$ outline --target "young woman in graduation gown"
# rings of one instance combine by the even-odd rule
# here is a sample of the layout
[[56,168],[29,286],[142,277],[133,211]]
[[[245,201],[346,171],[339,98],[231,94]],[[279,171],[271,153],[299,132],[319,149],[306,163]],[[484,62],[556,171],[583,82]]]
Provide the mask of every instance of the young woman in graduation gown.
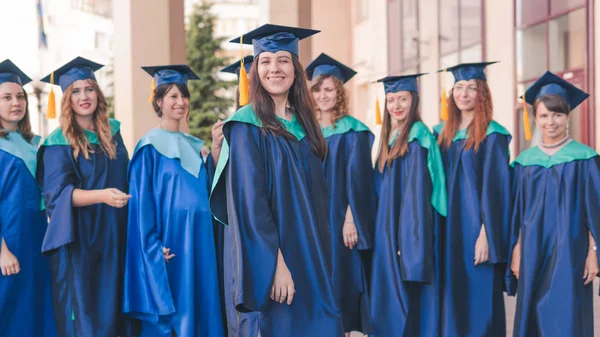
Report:
[[127,211],[125,207],[128,201],[126,173],[129,160],[119,129],[119,122],[108,117],[106,100],[95,79],[94,72],[103,66],[97,63],[78,57],[42,80],[54,84],[54,80],[63,90],[59,127],[51,133],[43,143],[38,153],[37,179],[42,190],[49,218],[49,222],[41,250],[50,257],[54,310],[59,337],[98,337],[133,336],[132,331],[122,315],[122,290]]
[[0,243],[0,336],[5,337],[15,336],[30,337],[46,336],[50,337],[57,336],[52,309],[52,303],[49,262],[40,252],[47,222],[40,190],[35,179],[36,169],[36,155],[40,137],[32,133],[26,92],[22,87],[32,80],[9,60],[5,60],[0,65],[0,163]]
[[124,313],[142,321],[141,336],[156,337],[166,337],[223,336],[223,327],[217,266],[217,257],[213,224],[208,202],[209,192],[209,173],[201,156],[202,140],[181,131],[181,125],[189,117],[190,95],[187,84],[189,79],[198,79],[197,75],[185,65],[143,67],[155,80],[152,105],[160,120],[158,127],[152,129],[140,139],[133,154],[128,173],[130,193],[129,212],[125,266]]
[[439,322],[440,316],[439,233],[440,217],[446,215],[446,187],[440,150],[434,137],[419,117],[419,99],[417,78],[423,74],[387,77],[378,81],[384,83],[386,96],[380,147],[376,167],[380,175],[380,186],[373,249],[371,280],[371,310],[375,337],[421,337],[439,336]]
[[298,40],[313,35],[318,31],[266,24],[243,36],[242,42],[254,44],[255,59],[250,71],[252,79],[252,103],[237,111],[225,124],[223,130],[225,138],[217,167],[211,200],[211,208],[216,218],[229,226],[225,240],[225,261],[230,261],[230,265],[225,267],[225,282],[232,282],[232,291],[224,296],[240,312],[259,312],[261,337],[286,336],[343,336],[343,326],[331,279],[331,238],[329,224],[328,193],[321,164],[326,154],[326,145],[314,114],[303,68],[298,59]]
[[311,90],[316,106],[317,114],[328,149],[323,166],[330,195],[329,208],[329,223],[332,235],[333,261],[333,282],[342,313],[344,327],[347,337],[351,331],[358,331],[367,334],[372,332],[370,317],[367,283],[363,259],[368,255],[367,251],[372,248],[372,230],[375,217],[375,193],[372,179],[373,175],[371,152],[374,136],[364,124],[349,115],[348,94],[343,85],[357,73],[324,53],[307,66],[307,74],[311,84]]
[[506,335],[503,279],[508,255],[508,230],[511,204],[510,200],[509,131],[493,120],[493,105],[490,91],[486,81],[484,69],[489,63],[463,64],[450,68],[455,78],[455,84],[449,95],[448,119],[442,127],[433,128],[437,133],[445,168],[448,196],[448,214],[443,233],[442,272],[443,278],[442,337],[490,337]]
[[600,233],[600,158],[596,151],[571,139],[568,134],[569,113],[586,99],[589,95],[548,71],[525,94],[525,100],[532,105],[536,124],[542,133],[542,143],[522,152],[514,162],[514,205],[511,223],[511,267],[507,274],[508,294],[517,296],[513,337],[594,337],[593,282],[598,274],[598,254],[596,246]]

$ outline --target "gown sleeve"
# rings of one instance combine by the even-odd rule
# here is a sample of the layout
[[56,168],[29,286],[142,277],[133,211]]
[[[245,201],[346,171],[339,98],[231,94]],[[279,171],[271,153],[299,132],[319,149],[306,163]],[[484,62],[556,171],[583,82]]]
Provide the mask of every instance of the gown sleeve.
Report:
[[512,172],[513,176],[511,187],[513,204],[511,217],[510,219],[509,242],[508,257],[507,261],[508,265],[506,269],[505,280],[505,289],[508,296],[515,296],[517,288],[517,280],[510,267],[513,256],[513,250],[518,241],[521,226],[524,212],[524,203],[523,188],[520,175],[522,171],[520,165],[516,164]]
[[[270,207],[268,199],[267,176],[264,164],[265,160],[258,146],[258,141],[252,133],[253,126],[243,123],[233,122],[225,125],[224,132],[229,144],[229,160],[224,170],[227,202],[229,233],[232,237],[232,247],[225,247],[232,250],[234,276],[237,280],[234,304],[238,311],[244,312],[253,311],[262,311],[268,302],[276,267],[279,244],[279,234]],[[259,130],[257,137],[262,137]]]
[[402,198],[398,227],[401,275],[404,281],[410,281],[428,283],[432,282],[434,270],[434,239],[433,234],[434,220],[434,211],[431,201],[433,187],[427,164],[427,158],[428,150],[420,146],[417,141],[409,143],[408,158],[408,171],[405,177],[405,187]]
[[129,168],[129,192],[132,196],[128,204],[128,217],[127,242],[125,262],[125,274],[123,302],[123,312],[129,316],[142,320],[146,320],[154,323],[158,322],[159,317],[174,313],[175,309],[169,285],[166,267],[162,250],[163,246],[157,226],[158,219],[153,182],[155,176],[154,163],[157,153],[150,144],[138,150],[133,159]]
[[358,238],[357,249],[364,250],[372,248],[372,236],[376,209],[374,182],[372,178],[374,173],[371,161],[371,155],[372,135],[368,132],[352,132],[348,134],[349,138],[346,147],[348,154],[347,158],[346,193],[358,234]]
[[42,253],[46,255],[51,255],[58,249],[64,245],[71,243],[75,240],[75,235],[76,225],[74,217],[74,208],[72,204],[72,194],[74,189],[79,188],[81,184],[81,180],[77,171],[70,146],[42,146],[38,153],[38,157],[37,180],[42,189],[42,194],[44,199],[49,221],[42,246]]
[[14,160],[11,160],[10,155],[0,150],[0,159],[4,164],[0,171],[0,209],[3,209],[0,213],[0,239],[4,238],[6,244],[9,250],[13,250],[19,235],[18,228],[14,227],[20,222],[18,221],[22,216],[18,207],[10,206],[23,201],[11,198],[10,189],[15,188],[11,182],[15,180],[17,175],[16,168],[14,164]]
[[[600,244],[600,172],[600,156],[595,156],[589,160],[590,164],[588,170],[586,181],[585,199],[585,217],[587,221],[589,231],[591,232],[598,247]],[[597,250],[598,256],[600,261],[600,250]]]
[[511,169],[509,165],[509,148],[510,136],[493,133],[486,137],[483,149],[478,149],[484,151],[484,161],[482,169],[482,176],[480,201],[481,221],[485,226],[489,247],[489,263],[495,264],[507,262],[508,239],[510,211],[511,211],[510,184]]

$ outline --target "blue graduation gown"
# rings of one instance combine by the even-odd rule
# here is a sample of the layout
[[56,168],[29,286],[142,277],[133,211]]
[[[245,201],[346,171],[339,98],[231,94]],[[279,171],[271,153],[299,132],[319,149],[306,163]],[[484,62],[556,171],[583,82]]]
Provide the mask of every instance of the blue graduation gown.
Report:
[[85,130],[91,148],[89,160],[80,155],[75,160],[71,147],[62,135],[62,130],[58,129],[51,133],[38,152],[37,180],[41,188],[50,220],[42,245],[42,253],[50,256],[54,311],[59,337],[97,337],[132,336],[131,327],[122,315],[122,288],[127,212],[126,208],[114,208],[105,204],[97,204],[84,207],[73,207],[72,202],[73,189],[92,190],[110,188],[116,188],[124,192],[128,191],[126,175],[129,159],[119,131],[119,122],[111,120],[111,131],[118,156],[111,160],[100,148],[95,134]]
[[[224,125],[225,143],[218,162],[211,200],[211,209],[216,218],[229,225],[225,245],[226,261],[231,261],[231,266],[225,266],[225,284],[232,284],[232,289],[226,292],[226,301],[240,312],[256,311],[260,316],[260,332],[262,337],[287,336],[291,337],[322,336],[342,337],[344,332],[340,313],[334,294],[331,278],[331,236],[328,221],[328,195],[320,160],[312,151],[302,129],[297,121],[281,121],[288,132],[293,132],[288,136],[276,135],[263,131],[251,105],[237,111]],[[279,248],[295,283],[296,293],[292,305],[276,303],[269,298],[277,262]],[[239,326],[239,322],[227,322],[231,326]]]
[[0,237],[4,238],[7,247],[19,261],[20,271],[17,275],[0,276],[0,337],[18,336],[27,337],[50,337],[57,336],[52,309],[50,270],[48,258],[42,255],[40,251],[47,224],[45,212],[42,208],[41,192],[35,180],[36,154],[39,137],[35,137],[30,144],[18,132],[10,132],[6,139],[0,137],[0,210]]
[[[178,337],[212,336],[223,336],[223,327],[217,269],[217,257],[212,219],[208,202],[210,186],[208,172],[200,154],[203,142],[195,137],[181,133],[174,133],[154,128],[141,139],[136,148],[129,169],[129,190],[132,197],[129,203],[128,232],[125,265],[125,279],[123,309],[125,313],[142,321],[141,336],[154,337],[171,337],[174,330]],[[170,248],[170,253],[175,255],[167,264],[164,259],[162,247]]]
[[[369,299],[363,258],[369,254],[363,251],[372,249],[372,240],[373,224],[375,220],[376,205],[371,156],[371,149],[373,142],[373,136],[367,127],[350,116],[346,116],[337,121],[335,129],[331,126],[323,129],[328,147],[328,153],[323,165],[325,177],[330,194],[330,208],[329,223],[331,227],[333,256],[333,283],[342,313],[345,331],[360,331],[367,334],[372,332],[370,318]],[[344,246],[343,236],[343,228],[348,205],[351,209],[359,240],[353,251]]]
[[[385,166],[382,173],[376,167],[379,183],[379,192],[371,274],[371,313],[376,337],[439,337],[440,302],[441,290],[439,267],[440,252],[439,231],[441,215],[446,213],[445,186],[440,151],[433,136],[424,124],[420,123],[414,125],[409,136],[408,152],[403,156],[394,159],[390,166]],[[409,137],[418,133],[420,137]]]
[[[464,148],[467,136],[465,130],[459,131],[449,149],[441,148],[445,168],[448,194],[448,214],[442,234],[442,272],[443,278],[442,337],[489,337],[506,335],[505,311],[503,293],[503,277],[506,267],[508,247],[508,233],[511,204],[510,193],[509,143],[511,138],[507,130],[492,120],[487,130],[487,135],[477,151]],[[489,246],[489,262],[474,266],[475,244],[480,232],[482,223],[485,227]]]
[[600,240],[600,158],[595,151],[573,140],[550,158],[537,147],[524,151],[514,163],[514,206],[511,230],[512,236],[510,254],[521,232],[521,258],[518,284],[511,271],[507,271],[508,295],[517,295],[517,301],[513,337],[594,337],[593,284],[585,286],[583,276],[589,246],[588,231],[594,236],[597,244]]

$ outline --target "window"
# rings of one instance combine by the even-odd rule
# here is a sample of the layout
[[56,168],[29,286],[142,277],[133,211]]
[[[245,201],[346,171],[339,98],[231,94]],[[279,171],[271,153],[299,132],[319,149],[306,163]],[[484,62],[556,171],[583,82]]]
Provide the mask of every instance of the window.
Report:
[[112,0],[71,0],[71,5],[72,9],[97,15],[108,18],[112,18]]
[[473,62],[481,62],[483,58],[483,27],[482,0],[439,0],[440,20],[439,33],[441,62],[450,55],[457,53],[457,57],[453,56],[450,58],[454,59],[458,58],[456,63],[443,65],[448,66],[458,63]]
[[356,14],[356,22],[359,23],[364,20],[369,16],[369,1],[367,0],[354,0],[355,2]]
[[390,0],[388,3],[388,64],[389,72],[393,74],[408,73],[418,72],[420,55],[419,44],[419,39],[418,0]]

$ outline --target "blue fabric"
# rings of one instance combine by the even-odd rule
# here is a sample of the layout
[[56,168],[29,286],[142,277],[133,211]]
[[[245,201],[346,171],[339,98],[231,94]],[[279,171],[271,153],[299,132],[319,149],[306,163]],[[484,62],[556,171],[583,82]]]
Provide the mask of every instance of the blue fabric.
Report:
[[45,212],[40,210],[41,198],[41,192],[34,178],[23,160],[11,153],[4,150],[9,140],[0,144],[0,160],[2,164],[0,172],[0,238],[4,238],[7,248],[19,260],[20,270],[19,274],[8,276],[0,276],[0,336],[5,337],[20,336],[24,337],[57,336],[52,307],[51,278],[48,258],[41,254],[40,250],[47,224]]
[[484,70],[486,68],[480,67],[462,67],[451,70],[455,78],[455,83],[462,80],[467,81],[474,79],[477,79],[485,81],[487,80]]
[[[176,144],[182,141],[182,135],[177,133],[165,133],[154,128],[138,145],[131,162],[128,174],[131,198],[129,208],[123,310],[126,314],[143,321],[142,336],[155,337],[160,336],[171,337],[171,328],[181,337],[208,336],[223,337],[223,327],[214,229],[208,203],[209,191],[209,174],[198,152],[185,154],[201,161],[197,171],[193,174],[183,167],[183,161],[164,154],[156,149],[168,144]],[[170,248],[170,253],[175,255],[167,264],[164,259],[162,247]],[[156,137],[158,131],[163,137]]]
[[558,76],[547,70],[535,83],[534,82],[521,98],[525,100],[528,104],[534,105],[536,100],[542,96],[547,95],[559,95],[568,105],[571,110],[578,106],[589,97],[589,94],[585,92]]
[[402,91],[418,92],[418,88],[417,79],[414,77],[408,77],[393,81],[384,81],[384,89],[385,93],[394,93]]
[[320,75],[331,75],[338,78],[339,79],[343,82],[346,82],[345,78],[343,77],[341,69],[338,66],[332,65],[323,64],[316,67],[315,68],[312,77],[314,77]]
[[157,87],[163,84],[175,83],[187,85],[188,81],[188,75],[184,73],[181,73],[177,71],[168,69],[163,69],[165,70],[160,70],[156,72],[154,76],[155,82]]
[[274,34],[259,38],[252,39],[252,43],[254,50],[254,57],[258,56],[261,52],[269,52],[274,53],[278,51],[287,51],[297,56],[298,56],[298,46],[299,38],[295,35],[291,33],[287,32],[279,32]]
[[93,190],[109,188],[116,188],[124,192],[128,190],[126,173],[129,159],[119,131],[113,137],[117,152],[117,158],[111,161],[97,145],[91,144],[90,159],[85,159],[81,154],[75,160],[71,147],[67,145],[42,146],[38,154],[37,180],[41,187],[50,219],[42,246],[42,253],[49,255],[52,274],[53,303],[59,337],[79,337],[96,336],[100,337],[133,336],[132,326],[122,316],[122,292],[123,270],[126,238],[127,208],[114,208],[104,204],[97,204],[84,207],[73,207],[72,202],[73,189]]
[[[261,337],[287,336],[291,337],[322,336],[342,337],[344,332],[340,313],[331,280],[331,236],[328,220],[328,203],[329,197],[320,160],[311,150],[306,136],[301,141],[281,135],[274,135],[246,122],[231,121],[225,124],[223,131],[229,147],[229,158],[221,178],[216,182],[211,199],[211,209],[217,219],[229,219],[225,242],[224,259],[232,264],[225,267],[226,296],[225,301],[241,312],[258,312]],[[279,248],[295,283],[296,295],[291,305],[276,303],[269,298],[277,261]],[[238,329],[241,325],[240,321],[227,323]]]
[[[448,197],[448,215],[442,231],[442,271],[443,279],[442,336],[481,337],[505,336],[505,314],[503,294],[503,276],[507,261],[509,220],[511,207],[510,196],[509,136],[498,133],[492,133],[487,135],[477,151],[464,148],[466,139],[455,140],[448,149],[441,148],[445,168]],[[475,266],[474,261],[475,244],[480,232],[482,223],[485,227],[489,244],[489,262]]]
[[16,83],[22,86],[32,81],[25,73],[23,73],[11,60],[7,59],[0,63],[0,85],[7,82]]
[[[372,333],[367,284],[362,251],[372,249],[372,234],[374,226],[376,207],[375,193],[371,160],[371,148],[375,137],[368,131],[358,132],[351,130],[341,134],[337,134],[327,138],[328,153],[323,165],[325,177],[330,194],[329,208],[330,208],[329,220],[332,236],[333,262],[332,266],[334,288],[341,308],[345,331],[360,331],[366,334]],[[351,209],[358,236],[358,242],[352,251],[344,245],[343,236],[343,229],[348,205]]]
[[9,132],[6,139],[1,137],[0,138],[0,149],[21,159],[25,164],[32,176],[35,178],[36,174],[37,158],[37,153],[40,137],[36,135],[29,143],[17,132]]
[[415,140],[409,143],[407,155],[395,159],[389,167],[387,165],[382,173],[376,168],[380,181],[371,276],[371,310],[375,331],[373,335],[379,337],[386,336],[437,336],[440,316],[440,289],[438,264],[439,252],[436,239],[439,215],[431,204],[433,185],[427,166],[428,150]]
[[73,67],[58,77],[58,82],[63,92],[73,83],[79,80],[85,80],[87,79],[96,80],[93,69],[88,67]]
[[590,231],[598,244],[600,236],[600,172],[600,157],[596,156],[590,159],[573,161],[556,165],[549,168],[537,165],[523,166],[517,162],[514,166],[514,207],[511,223],[511,234],[510,259],[520,231],[521,235],[521,254],[519,278],[518,282],[509,269],[506,275],[508,295],[518,294],[515,316],[513,337],[582,336],[580,337],[594,337],[593,284],[585,286],[583,276],[589,244],[588,231]]
[[307,65],[306,70],[307,77],[310,81],[315,77],[321,75],[329,75],[333,76],[337,78],[344,83],[350,80],[357,72],[347,66],[324,53],[321,53],[318,57],[314,59],[311,63]]
[[19,76],[15,74],[9,73],[0,73],[0,84],[2,84],[8,82],[16,83],[22,86],[23,85]]

